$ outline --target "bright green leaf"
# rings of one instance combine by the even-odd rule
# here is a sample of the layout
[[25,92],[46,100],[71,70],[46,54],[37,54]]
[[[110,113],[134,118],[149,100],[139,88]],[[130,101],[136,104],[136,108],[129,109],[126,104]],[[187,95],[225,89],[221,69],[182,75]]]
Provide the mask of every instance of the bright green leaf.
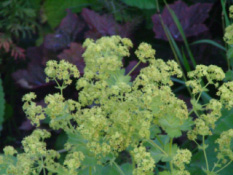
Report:
[[45,11],[48,21],[49,25],[53,28],[57,27],[61,21],[64,16],[65,18],[66,13],[66,9],[68,9],[68,8],[72,10],[72,12],[79,12],[85,7],[92,4],[95,1],[93,0],[46,0],[44,4],[44,7]]
[[156,8],[156,4],[155,0],[122,0],[123,2],[130,6],[137,7],[141,9],[154,9]]
[[121,83],[125,83],[129,85],[131,85],[130,79],[132,78],[128,75],[125,75],[125,69],[119,69],[121,70],[117,70],[114,74],[113,72],[110,77],[107,81],[107,82],[110,87],[116,85],[120,85]]

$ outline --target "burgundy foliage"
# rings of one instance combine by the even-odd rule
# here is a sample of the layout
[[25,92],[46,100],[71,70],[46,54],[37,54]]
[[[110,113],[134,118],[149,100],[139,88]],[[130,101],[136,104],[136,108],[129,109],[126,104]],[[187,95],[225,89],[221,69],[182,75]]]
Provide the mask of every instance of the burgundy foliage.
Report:
[[[131,81],[135,81],[134,80],[139,74],[141,69],[145,67],[146,67],[147,64],[142,63],[130,74],[131,78]],[[138,61],[131,61],[128,66],[127,66],[125,70],[125,74],[127,74],[137,65]]]
[[75,14],[74,14],[69,10],[67,10],[67,16],[64,18],[62,20],[59,26],[54,34],[49,34],[45,37],[44,42],[44,47],[47,49],[55,51],[58,51],[68,47],[70,43],[70,42],[75,41],[79,34],[81,33],[85,26],[84,22]]
[[27,57],[31,58],[31,60],[28,65],[27,69],[25,69],[19,70],[13,73],[12,76],[16,83],[22,87],[28,89],[32,89],[40,87],[45,85],[45,79],[46,77],[44,71],[44,67],[42,64],[42,54],[40,51],[40,47],[32,47],[27,50]]
[[[197,3],[193,5],[189,6],[182,1],[180,0],[174,3],[174,4],[168,6],[174,11],[174,12],[179,20],[183,28],[186,37],[196,36],[208,30],[208,29],[204,23],[204,21],[208,18],[208,14],[212,6],[212,4],[208,3]],[[178,29],[168,9],[168,7],[165,7],[161,15],[163,21],[166,26],[170,31],[174,39],[178,41],[182,41],[182,38]],[[154,25],[153,28],[154,33],[155,31],[155,38],[160,39],[167,40],[167,38],[163,29],[160,19],[159,14],[156,14],[152,16],[152,20]]]
[[[44,41],[42,45],[38,47],[32,47],[27,49],[27,56],[30,60],[27,69],[15,71],[12,75],[15,82],[23,88],[30,89],[38,88],[49,85],[45,81],[46,76],[45,75],[44,70],[46,62],[51,59],[63,59],[68,61],[76,65],[82,75],[84,70],[85,65],[84,61],[82,57],[84,50],[79,42],[83,42],[82,37],[83,36],[95,39],[97,39],[103,36],[118,35],[125,37],[130,37],[130,36],[138,22],[127,23],[123,25],[124,24],[118,24],[111,15],[100,15],[93,11],[88,9],[83,9],[82,14],[81,12],[82,17],[80,17],[68,10],[65,18],[63,18],[60,24],[56,29],[55,33],[46,35]],[[7,47],[3,45],[2,47]]]
[[58,57],[60,60],[64,59],[77,66],[81,74],[83,74],[84,69],[85,65],[84,61],[82,57],[83,51],[84,53],[84,49],[83,49],[81,44],[72,42],[70,45],[70,48],[68,49],[63,50],[63,52],[62,53],[58,55]]
[[106,14],[102,15],[102,16],[95,12],[86,8],[85,7],[82,11],[82,16],[87,24],[88,24],[89,29],[90,30],[85,33],[85,38],[90,38],[97,39],[103,36],[119,35],[122,37],[126,37],[130,38],[133,31],[138,23],[138,21],[129,22],[124,24],[119,24],[115,21],[113,16],[108,14]]

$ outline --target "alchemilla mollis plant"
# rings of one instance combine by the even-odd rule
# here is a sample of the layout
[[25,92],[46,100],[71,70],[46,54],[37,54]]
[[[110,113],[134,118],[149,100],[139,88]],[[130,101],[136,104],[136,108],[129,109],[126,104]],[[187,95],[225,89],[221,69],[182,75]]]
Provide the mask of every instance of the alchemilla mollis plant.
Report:
[[[55,174],[62,175],[151,175],[155,174],[164,175],[190,175],[189,169],[193,151],[186,148],[182,148],[173,141],[186,133],[189,140],[195,143],[206,159],[202,171],[207,175],[217,175],[233,161],[232,143],[233,135],[233,129],[224,132],[216,140],[217,161],[212,168],[208,162],[208,156],[206,152],[208,146],[205,142],[206,138],[213,134],[217,119],[222,118],[221,108],[233,108],[233,82],[221,83],[225,76],[222,69],[213,65],[208,66],[198,65],[195,70],[188,73],[189,80],[185,83],[192,89],[192,109],[188,110],[186,103],[182,100],[176,97],[171,88],[173,84],[170,77],[174,76],[181,78],[183,73],[175,61],[164,61],[155,57],[156,51],[147,43],[141,43],[135,53],[139,60],[138,66],[141,62],[149,65],[143,69],[132,83],[130,74],[134,71],[135,66],[127,75],[123,67],[122,58],[131,56],[129,50],[133,45],[129,39],[117,36],[103,37],[95,41],[90,39],[86,40],[83,45],[86,49],[83,55],[86,66],[82,78],[76,66],[64,61],[48,61],[45,71],[47,77],[46,82],[52,81],[56,82],[59,93],[49,94],[43,99],[47,107],[38,106],[34,101],[37,97],[35,93],[26,94],[23,98],[24,103],[23,110],[32,123],[38,127],[31,135],[24,138],[22,142],[23,151],[17,151],[11,146],[5,146],[4,155],[0,155],[0,174],[23,175]],[[47,147],[46,140],[51,137],[51,133],[44,129],[40,129],[40,122],[45,119],[49,119],[49,126],[55,130],[64,130],[68,138],[63,150],[52,150]],[[73,82],[77,80],[76,88],[79,92],[79,99],[65,99],[62,91]],[[209,86],[215,86],[217,98],[213,98],[206,104],[200,103],[201,94],[208,90]],[[123,161],[119,161],[123,156],[126,157]]]

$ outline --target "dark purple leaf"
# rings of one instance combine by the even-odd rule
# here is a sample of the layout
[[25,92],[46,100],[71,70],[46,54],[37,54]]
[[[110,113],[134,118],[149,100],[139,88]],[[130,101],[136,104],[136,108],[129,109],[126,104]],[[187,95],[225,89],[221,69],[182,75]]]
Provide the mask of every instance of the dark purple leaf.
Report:
[[18,84],[22,87],[27,89],[31,89],[38,88],[45,85],[45,79],[46,77],[44,71],[44,67],[41,66],[37,64],[34,62],[29,63],[29,64],[27,69],[19,70],[15,72],[12,74],[13,78],[17,84]]
[[127,23],[123,25],[118,24],[114,19],[115,18],[111,15],[105,15],[107,14],[102,15],[102,16],[93,11],[86,8],[84,8],[81,14],[87,24],[88,24],[89,30],[85,35],[86,38],[91,38],[96,39],[101,37],[102,36],[120,35],[122,37],[130,37],[130,35],[133,31],[135,27],[138,23],[138,21],[136,22]]
[[[208,18],[208,14],[212,6],[212,4],[208,3],[197,3],[189,7],[182,1],[177,1],[173,4],[168,6],[174,11],[174,12],[179,20],[183,28],[186,37],[196,36],[208,30],[208,29],[205,24],[203,24],[206,19]],[[182,41],[182,38],[178,29],[167,7],[165,7],[161,15],[163,21],[166,26],[167,26],[175,40],[180,41]],[[153,28],[154,33],[155,31],[155,38],[166,40],[167,40],[167,38],[163,29],[159,16],[159,14],[156,14],[152,16],[152,20],[154,25]]]
[[27,58],[28,56],[31,60],[29,64],[28,65],[27,69],[25,69],[19,70],[13,73],[12,76],[16,83],[22,87],[22,88],[31,89],[38,88],[42,86],[46,85],[45,80],[46,77],[44,72],[44,68],[45,68],[42,64],[43,54],[42,53],[41,47],[32,47],[27,49]]
[[28,118],[27,120],[23,122],[19,128],[20,130],[29,131],[33,129],[34,127],[31,123],[31,122]]
[[[130,75],[131,77],[131,81],[132,81],[137,77],[140,72],[141,69],[147,66],[146,65],[146,64],[141,63]],[[138,61],[131,61],[128,66],[127,66],[125,70],[125,74],[127,74],[137,65]]]
[[69,37],[66,33],[59,33],[61,32],[54,34],[49,34],[45,36],[44,41],[44,47],[49,50],[51,50],[55,52],[59,50],[63,49],[67,47],[71,41]]
[[76,14],[72,13],[70,9],[67,9],[67,16],[64,18],[62,20],[59,26],[58,30],[63,32],[67,34],[71,37],[72,41],[74,41],[79,33],[84,29],[85,25],[85,24]]
[[44,39],[44,47],[49,50],[55,51],[55,52],[63,49],[68,47],[70,43],[76,39],[78,34],[84,29],[85,25],[83,21],[75,14],[73,13],[69,10],[67,10],[67,16],[64,18],[62,20],[59,26],[54,34],[48,34]]
[[64,59],[77,66],[81,74],[83,74],[83,72],[85,65],[84,61],[82,57],[82,55],[84,51],[84,49],[83,49],[81,44],[77,43],[72,43],[71,42],[70,47],[69,49],[62,50],[64,51],[60,54],[58,56],[59,59]]

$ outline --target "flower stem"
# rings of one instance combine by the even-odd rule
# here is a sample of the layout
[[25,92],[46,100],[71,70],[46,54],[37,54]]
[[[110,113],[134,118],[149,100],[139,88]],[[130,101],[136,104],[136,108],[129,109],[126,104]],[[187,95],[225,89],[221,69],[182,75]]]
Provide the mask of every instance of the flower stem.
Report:
[[131,70],[127,75],[129,75],[138,67],[141,62],[140,60]]
[[90,165],[89,170],[89,175],[92,175],[92,167]]
[[215,172],[216,173],[218,173],[224,169],[231,164],[233,160],[230,161],[224,166],[220,169]]
[[125,174],[119,166],[114,160],[113,163],[116,167],[120,173],[121,175],[125,175]]
[[[169,145],[169,154],[171,155],[172,150],[172,146],[173,140],[171,137]],[[171,161],[169,162],[170,166],[171,174],[173,173],[173,163]]]
[[[204,148],[203,146],[203,151],[205,159],[206,165],[206,169],[208,173],[209,171],[209,166],[207,157],[205,147]],[[205,139],[203,135],[202,140],[204,146],[205,146]]]
[[158,145],[152,141],[148,139],[145,140],[152,145],[157,148],[163,153],[167,156],[169,155]]

